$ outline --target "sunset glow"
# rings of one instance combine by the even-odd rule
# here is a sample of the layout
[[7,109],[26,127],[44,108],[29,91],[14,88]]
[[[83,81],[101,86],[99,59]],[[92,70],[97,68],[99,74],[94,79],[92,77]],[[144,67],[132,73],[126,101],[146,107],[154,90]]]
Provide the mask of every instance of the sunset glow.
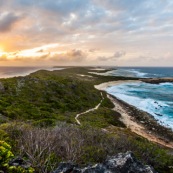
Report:
[[86,1],[82,0],[65,0],[61,1],[45,0],[41,1],[29,0],[8,0],[4,1],[0,1],[0,61],[1,65],[97,65],[140,66],[173,66],[173,53],[172,49],[173,41],[173,25],[172,21],[173,5],[173,1],[151,0],[134,0],[130,1],[126,0],[90,0]]

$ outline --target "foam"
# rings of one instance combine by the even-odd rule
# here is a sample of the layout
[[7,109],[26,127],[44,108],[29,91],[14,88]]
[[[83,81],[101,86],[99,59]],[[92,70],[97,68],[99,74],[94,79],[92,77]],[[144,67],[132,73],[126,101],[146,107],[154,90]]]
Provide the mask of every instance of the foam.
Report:
[[[144,87],[147,86],[152,86],[152,84],[140,83],[125,83],[127,84],[122,84],[107,88],[106,91],[111,94],[124,101],[144,111],[149,113],[155,117],[155,119],[157,119],[159,123],[165,126],[171,127],[173,130],[173,117],[172,117],[168,115],[163,112],[167,109],[170,109],[170,103],[172,103],[173,105],[173,102],[169,102],[165,101],[157,100],[149,97],[144,99],[139,96],[140,97],[130,92],[133,91],[138,91],[145,92],[148,90]],[[162,87],[169,85],[170,85],[169,82],[168,84],[160,85],[161,86],[157,85],[157,86]],[[150,89],[149,87],[148,91]],[[156,90],[155,90],[156,92],[158,91]],[[172,87],[172,84],[171,85]],[[160,115],[162,116],[159,116]]]

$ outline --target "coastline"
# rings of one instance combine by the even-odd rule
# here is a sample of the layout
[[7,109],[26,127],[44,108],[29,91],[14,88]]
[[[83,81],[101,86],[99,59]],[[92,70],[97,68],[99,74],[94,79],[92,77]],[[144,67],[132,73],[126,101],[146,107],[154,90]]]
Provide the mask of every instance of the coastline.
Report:
[[[107,93],[107,97],[111,100],[115,107],[113,109],[121,114],[121,120],[126,126],[128,128],[133,132],[151,141],[166,147],[171,148],[173,149],[173,131],[170,129],[159,124],[155,118],[151,115],[150,114],[139,109],[119,99],[114,96]],[[139,80],[123,80],[121,81],[115,81],[107,82],[97,85],[93,86],[97,89],[100,90],[105,91],[108,87],[120,84],[131,82],[143,82]]]
[[105,91],[106,89],[107,88],[112,86],[121,84],[131,82],[136,83],[143,82],[139,80],[120,80],[118,81],[113,81],[102,83],[98,85],[93,86],[96,88],[96,89]]

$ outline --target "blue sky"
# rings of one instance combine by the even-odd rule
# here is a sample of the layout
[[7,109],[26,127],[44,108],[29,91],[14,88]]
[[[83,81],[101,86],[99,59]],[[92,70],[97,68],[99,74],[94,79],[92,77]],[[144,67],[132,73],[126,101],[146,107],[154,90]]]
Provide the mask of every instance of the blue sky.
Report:
[[130,66],[173,66],[173,1],[169,0],[0,0],[0,63],[3,65],[88,65],[107,65]]

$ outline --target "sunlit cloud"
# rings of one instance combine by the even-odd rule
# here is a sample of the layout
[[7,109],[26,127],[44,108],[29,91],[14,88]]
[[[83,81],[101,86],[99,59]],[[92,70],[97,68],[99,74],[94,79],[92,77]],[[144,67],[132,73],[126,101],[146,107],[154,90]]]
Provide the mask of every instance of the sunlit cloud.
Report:
[[[0,4],[0,58],[1,64],[8,65],[16,65],[20,64],[27,65],[31,62],[37,63],[41,65],[43,63],[53,65],[56,63],[68,64],[72,62],[82,65],[112,65],[114,62],[119,65],[151,66],[156,65],[173,65],[173,51],[172,53],[173,37],[173,2],[160,0],[147,0],[143,1],[137,0],[105,0],[62,0],[44,0],[40,1],[30,0],[2,0]],[[170,62],[166,64],[165,59],[169,59]]]

